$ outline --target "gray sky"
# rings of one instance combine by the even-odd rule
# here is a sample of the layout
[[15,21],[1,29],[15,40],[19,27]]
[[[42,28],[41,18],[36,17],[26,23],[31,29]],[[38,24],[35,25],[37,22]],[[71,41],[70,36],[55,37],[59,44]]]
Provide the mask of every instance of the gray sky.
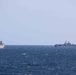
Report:
[[1,40],[6,44],[17,44],[34,45],[46,45],[58,43],[62,43],[67,40],[68,40],[73,43],[76,43],[76,0],[0,0],[0,40]]

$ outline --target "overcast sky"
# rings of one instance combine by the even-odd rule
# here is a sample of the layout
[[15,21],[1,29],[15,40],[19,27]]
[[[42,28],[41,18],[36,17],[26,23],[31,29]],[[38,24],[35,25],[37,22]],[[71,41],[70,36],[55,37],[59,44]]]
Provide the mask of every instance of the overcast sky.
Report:
[[0,40],[1,40],[6,44],[11,44],[11,45],[15,44],[18,45],[16,44],[23,45],[21,44],[28,45],[48,45],[58,43],[62,43],[66,41],[67,40],[68,40],[73,43],[76,43],[76,0],[0,0]]

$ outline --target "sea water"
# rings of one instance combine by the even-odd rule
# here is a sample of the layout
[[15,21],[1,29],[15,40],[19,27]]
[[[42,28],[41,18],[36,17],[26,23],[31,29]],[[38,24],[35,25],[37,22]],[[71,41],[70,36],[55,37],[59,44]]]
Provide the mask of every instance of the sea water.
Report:
[[36,46],[32,45],[34,46],[7,46],[3,49],[0,49],[0,75],[76,75],[76,47],[61,47],[45,46]]

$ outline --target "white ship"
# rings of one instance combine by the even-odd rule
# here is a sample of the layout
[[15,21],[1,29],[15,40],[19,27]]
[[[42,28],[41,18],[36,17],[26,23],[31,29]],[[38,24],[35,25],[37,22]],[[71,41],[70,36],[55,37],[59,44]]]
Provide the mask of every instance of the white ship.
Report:
[[0,48],[4,48],[5,46],[4,42],[3,44],[1,40],[0,42]]

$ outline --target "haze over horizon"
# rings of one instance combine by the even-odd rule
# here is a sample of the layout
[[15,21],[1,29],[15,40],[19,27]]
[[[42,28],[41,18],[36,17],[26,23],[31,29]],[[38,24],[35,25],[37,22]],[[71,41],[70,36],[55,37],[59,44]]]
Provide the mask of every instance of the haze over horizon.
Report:
[[36,0],[38,1],[34,0],[0,0],[0,40],[1,40],[6,44],[13,45],[17,44],[24,45],[47,45],[59,43],[64,43],[66,40],[71,42],[72,43],[76,43],[76,0]]

